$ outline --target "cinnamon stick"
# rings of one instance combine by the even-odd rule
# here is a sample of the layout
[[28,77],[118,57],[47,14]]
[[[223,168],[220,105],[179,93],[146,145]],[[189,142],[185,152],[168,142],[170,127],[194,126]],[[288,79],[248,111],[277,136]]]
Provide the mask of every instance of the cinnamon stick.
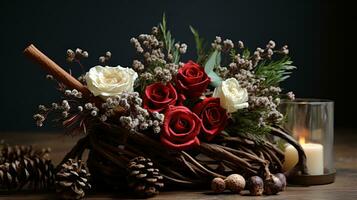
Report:
[[85,97],[89,97],[91,93],[90,92],[86,86],[85,86],[75,78],[72,76],[57,64],[44,54],[32,44],[31,44],[24,50],[24,54],[31,59],[41,66],[46,72],[53,76],[57,80],[67,86],[68,88],[75,89],[81,92]]

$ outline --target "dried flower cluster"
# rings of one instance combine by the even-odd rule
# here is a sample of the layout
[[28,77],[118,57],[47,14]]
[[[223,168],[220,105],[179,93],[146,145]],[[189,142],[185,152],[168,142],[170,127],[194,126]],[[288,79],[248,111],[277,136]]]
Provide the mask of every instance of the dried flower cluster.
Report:
[[40,105],[38,107],[38,113],[33,116],[36,121],[37,126],[43,126],[43,123],[50,113],[60,113],[61,118],[67,119],[72,112],[83,111],[83,107],[80,105],[76,106],[75,104],[79,104],[79,99],[83,98],[82,97],[82,94],[76,90],[75,89],[73,90],[63,90],[64,96],[67,98],[59,102],[52,102],[50,106]]
[[172,39],[170,34],[165,29],[157,27],[153,27],[152,34],[141,34],[136,38],[132,38],[130,41],[135,48],[140,58],[133,60],[132,68],[139,74],[143,85],[153,82],[159,82],[166,83],[170,82],[177,73],[179,67],[178,62],[179,54],[185,54],[187,50],[187,45],[183,43],[174,43]]
[[78,61],[82,58],[88,58],[89,55],[88,52],[83,50],[79,48],[77,48],[74,52],[72,49],[68,49],[67,52],[67,56],[66,60],[69,62]]
[[[49,106],[39,105],[39,112],[33,116],[36,122],[37,126],[43,126],[43,123],[51,112],[53,114],[59,113],[59,120],[67,122],[63,124],[70,126],[76,122],[81,121],[80,125],[88,121],[98,119],[103,122],[109,120],[113,123],[117,123],[132,131],[145,130],[151,127],[155,133],[159,133],[161,130],[160,126],[162,125],[165,116],[156,112],[150,113],[145,109],[141,107],[142,105],[142,100],[137,92],[130,92],[107,98],[105,102],[98,108],[95,103],[89,102],[82,98],[82,94],[76,90],[64,90],[64,96],[68,98],[63,100],[59,103],[53,103]],[[115,120],[118,114],[120,115],[119,120]]]
[[[212,44],[211,45],[213,49],[220,51],[227,52],[234,48],[234,43],[231,41],[233,40],[227,39],[222,42],[222,38],[220,36],[216,36],[216,37]],[[239,43],[238,47],[242,47],[244,45],[239,45],[242,43]]]
[[112,56],[112,53],[109,51],[108,50],[105,54],[105,55],[99,57],[99,62],[100,64],[104,64],[108,62]]
[[107,119],[115,116],[119,111],[121,115],[119,118],[120,124],[127,129],[131,131],[145,130],[151,127],[155,133],[159,133],[161,130],[160,126],[162,125],[164,119],[164,115],[156,112],[149,113],[146,109],[142,108],[142,100],[137,92],[127,92],[116,96],[107,98],[105,103],[102,104],[102,107],[105,113],[100,116],[101,121],[106,121]]

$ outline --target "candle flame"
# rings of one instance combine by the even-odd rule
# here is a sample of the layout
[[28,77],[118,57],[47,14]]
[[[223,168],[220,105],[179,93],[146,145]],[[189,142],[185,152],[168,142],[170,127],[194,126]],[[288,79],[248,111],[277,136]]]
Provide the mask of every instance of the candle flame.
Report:
[[305,144],[305,137],[304,136],[300,136],[299,139],[299,143],[301,144]]

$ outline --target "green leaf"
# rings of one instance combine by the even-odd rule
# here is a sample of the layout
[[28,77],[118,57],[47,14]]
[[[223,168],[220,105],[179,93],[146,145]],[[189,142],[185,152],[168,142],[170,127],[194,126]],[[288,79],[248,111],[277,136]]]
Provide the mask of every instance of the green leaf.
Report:
[[200,37],[198,31],[191,26],[190,25],[190,29],[194,36],[195,42],[196,44],[197,58],[196,62],[202,64],[207,59],[208,55],[208,53],[206,53],[206,45],[208,45],[204,43],[204,39]]
[[173,62],[176,64],[180,63],[179,62],[180,57],[179,52],[178,50],[175,50],[173,54],[173,59],[174,57]]
[[221,52],[216,50],[209,56],[209,57],[205,65],[204,69],[206,73],[211,79],[211,85],[213,85],[215,87],[219,86],[222,81],[222,78],[216,74],[214,70],[215,68],[216,67],[220,65],[221,59]]
[[170,31],[167,31],[166,35],[165,33],[166,37],[167,40],[165,41],[167,50],[169,52],[171,52],[172,45],[173,41],[170,39],[172,38],[171,33]]
[[211,78],[211,82],[210,84],[215,87],[217,87],[221,84],[222,80],[222,78],[213,71],[212,71],[208,73],[206,72],[209,77]]
[[162,22],[160,25],[162,32],[165,33],[166,31],[166,17],[165,13],[163,13]]
[[202,50],[203,44],[203,38],[200,38],[198,31],[191,26],[189,26],[191,31],[194,36],[195,41],[196,45],[196,48],[198,56],[200,56],[198,55],[202,52],[203,48]]
[[205,65],[205,71],[213,71],[215,67],[219,65],[221,60],[221,52],[216,50],[210,55],[210,56],[207,61]]

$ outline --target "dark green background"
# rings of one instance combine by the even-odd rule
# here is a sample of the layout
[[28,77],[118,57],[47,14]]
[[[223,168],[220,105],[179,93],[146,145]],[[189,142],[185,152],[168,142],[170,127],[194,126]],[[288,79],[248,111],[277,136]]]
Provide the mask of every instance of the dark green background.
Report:
[[[21,52],[28,44],[33,43],[59,64],[66,67],[65,56],[66,49],[80,47],[89,51],[90,57],[84,64],[88,69],[96,64],[98,56],[109,50],[113,53],[112,65],[130,65],[134,51],[128,40],[133,36],[147,32],[160,21],[163,11],[167,14],[169,26],[177,39],[190,45],[188,53],[183,60],[194,59],[193,38],[188,28],[189,24],[195,26],[205,38],[212,40],[216,34],[236,40],[243,40],[248,47],[253,48],[264,45],[268,40],[273,39],[280,45],[287,43],[298,70],[294,74],[283,86],[289,90],[293,90],[298,97],[330,98],[336,102],[336,126],[341,127],[351,127],[356,126],[354,114],[357,110],[353,96],[356,91],[354,68],[355,52],[353,52],[355,41],[353,28],[356,24],[356,13],[353,6],[343,1],[293,0],[273,0],[217,1],[201,0],[179,1],[175,0],[159,1],[139,1],[135,0],[117,1],[8,1],[2,0],[0,4],[0,40],[1,72],[0,84],[1,90],[0,131],[32,131],[37,130],[31,118],[39,103],[50,103],[58,98],[53,84],[45,79],[43,71],[24,57]],[[49,130],[49,126],[40,130]]]

